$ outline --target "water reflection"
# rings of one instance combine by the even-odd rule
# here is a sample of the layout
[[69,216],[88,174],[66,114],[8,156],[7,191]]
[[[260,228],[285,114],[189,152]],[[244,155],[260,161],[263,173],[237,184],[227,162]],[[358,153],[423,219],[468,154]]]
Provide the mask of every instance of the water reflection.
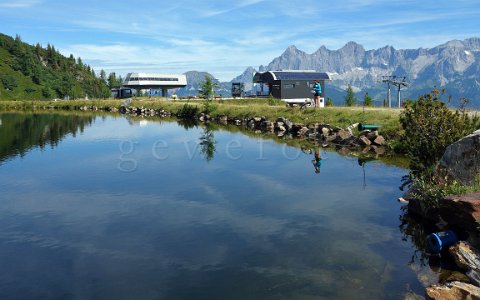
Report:
[[[0,189],[3,195],[0,210],[0,264],[5,271],[0,274],[0,299],[11,298],[186,299],[402,299],[406,291],[421,292],[421,285],[413,272],[407,267],[412,245],[402,241],[398,225],[399,206],[394,200],[400,195],[396,187],[405,170],[373,161],[369,163],[369,184],[366,188],[359,183],[364,179],[357,157],[343,157],[333,152],[325,152],[319,145],[307,146],[308,151],[259,136],[249,137],[236,131],[188,125],[188,130],[174,122],[150,123],[144,127],[132,126],[124,119],[107,119],[89,126],[80,137],[67,136],[56,147],[42,152],[33,150],[23,159],[12,159],[0,167]],[[122,172],[118,167],[120,159],[133,161],[137,167],[128,172]],[[324,162],[317,174],[311,163],[318,157]],[[165,141],[154,156],[151,149],[161,141]],[[126,142],[133,147],[121,150],[118,145]]]
[[211,124],[206,124],[203,128],[203,130],[202,134],[199,139],[200,141],[200,151],[207,161],[211,161],[213,159],[216,149],[216,143],[213,128]]
[[24,156],[27,152],[33,148],[38,147],[42,149],[46,146],[56,147],[59,143],[66,135],[71,134],[75,137],[78,132],[82,133],[85,127],[91,125],[95,117],[93,116],[68,114],[46,113],[6,113],[1,115],[2,122],[0,125],[0,163],[17,155]]

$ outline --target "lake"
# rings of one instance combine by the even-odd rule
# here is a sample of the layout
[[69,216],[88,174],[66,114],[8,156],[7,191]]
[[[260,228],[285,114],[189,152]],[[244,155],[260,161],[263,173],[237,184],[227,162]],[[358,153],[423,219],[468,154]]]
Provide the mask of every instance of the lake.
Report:
[[[196,126],[157,119],[130,119],[123,116],[55,113],[0,113],[0,299],[403,299],[408,292],[424,295],[422,274],[430,276],[434,273],[423,260],[402,222],[402,204],[397,202],[402,177],[408,170],[375,160],[368,161],[322,149],[299,149],[277,140],[217,127]],[[321,165],[316,164],[315,155],[320,150]]]

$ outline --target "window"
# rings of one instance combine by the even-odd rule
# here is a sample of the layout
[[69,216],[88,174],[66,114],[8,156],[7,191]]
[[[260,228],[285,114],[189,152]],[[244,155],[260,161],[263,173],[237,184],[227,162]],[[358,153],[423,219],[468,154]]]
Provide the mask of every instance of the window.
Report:
[[132,77],[128,78],[128,81],[179,81],[179,79],[177,78],[171,78],[153,77]]

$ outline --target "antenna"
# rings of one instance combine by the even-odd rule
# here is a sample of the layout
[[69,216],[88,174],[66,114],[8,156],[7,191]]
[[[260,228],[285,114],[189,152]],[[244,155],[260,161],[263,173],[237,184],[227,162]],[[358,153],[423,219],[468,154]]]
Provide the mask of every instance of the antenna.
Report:
[[394,75],[392,76],[382,76],[382,81],[383,83],[387,83],[388,89],[388,104],[391,109],[391,94],[390,85],[394,85],[398,88],[397,99],[398,107],[401,107],[401,101],[400,96],[402,87],[408,87],[409,85],[405,76],[403,77],[398,77]]

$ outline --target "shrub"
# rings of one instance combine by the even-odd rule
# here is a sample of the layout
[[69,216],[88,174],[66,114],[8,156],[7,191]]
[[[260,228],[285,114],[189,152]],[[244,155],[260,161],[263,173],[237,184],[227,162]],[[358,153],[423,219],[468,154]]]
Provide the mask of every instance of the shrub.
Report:
[[197,116],[198,112],[198,108],[199,107],[190,105],[187,103],[185,104],[184,104],[182,108],[178,111],[177,116],[180,118],[187,119],[191,119]]
[[15,78],[9,75],[5,75],[7,74],[1,76],[1,81],[5,90],[12,90],[18,86],[17,82]]
[[329,96],[326,101],[326,106],[329,107],[333,107],[334,105],[333,101]]
[[419,172],[424,172],[431,173],[432,169],[442,156],[447,146],[453,143],[459,139],[471,133],[480,126],[479,117],[471,118],[463,111],[450,111],[440,99],[438,90],[435,90],[430,93],[419,97],[417,101],[407,102],[405,108],[400,117],[400,121],[405,133],[403,139],[408,154],[412,160],[411,168],[414,173]]
[[216,110],[217,109],[217,105],[213,103],[212,99],[207,98],[202,101],[203,108],[203,112],[206,114],[210,114]]
[[368,107],[372,107],[373,105],[373,101],[371,97],[369,96],[368,92],[367,92],[364,97],[364,106]]

